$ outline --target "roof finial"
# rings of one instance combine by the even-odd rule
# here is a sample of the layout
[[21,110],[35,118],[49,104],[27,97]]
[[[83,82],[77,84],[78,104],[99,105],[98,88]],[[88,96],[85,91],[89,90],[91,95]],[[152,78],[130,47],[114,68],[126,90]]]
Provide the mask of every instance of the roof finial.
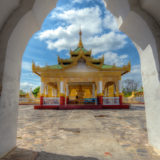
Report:
[[80,37],[78,46],[79,48],[83,48],[82,37],[82,32],[80,27],[79,35]]

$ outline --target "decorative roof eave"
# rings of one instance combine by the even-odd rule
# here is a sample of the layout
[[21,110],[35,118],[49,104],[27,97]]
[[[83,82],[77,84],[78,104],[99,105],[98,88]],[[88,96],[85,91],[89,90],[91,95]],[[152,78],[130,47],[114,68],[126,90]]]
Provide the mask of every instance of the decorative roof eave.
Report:
[[131,68],[131,65],[129,61],[128,64],[121,67],[118,67],[114,65],[110,68],[103,68],[100,70],[105,71],[121,71],[121,75],[123,75],[129,72],[130,72]]
[[41,74],[47,71],[58,71],[63,70],[63,68],[61,65],[62,68],[61,69],[57,68],[50,68],[50,66],[40,67],[41,66],[36,66],[34,62],[32,62],[32,72],[38,75],[39,76],[43,75]]
[[125,65],[122,67],[123,71],[121,75],[123,75],[131,71],[131,64],[132,63],[128,62],[128,65]]
[[91,58],[92,63],[96,62],[94,63],[96,63],[100,62],[99,63],[103,65],[104,63],[104,58],[103,57],[98,59]]
[[75,52],[75,51],[70,50],[70,54],[71,56],[74,55],[79,55],[80,52],[83,52],[84,55],[90,55],[91,57],[92,50],[87,51],[87,49],[85,53],[83,50],[83,48],[79,48],[79,51]]
[[72,58],[68,58],[70,59],[59,59],[58,62],[59,64],[64,63],[66,63],[69,62],[67,63],[71,62],[69,63],[73,62]]
[[39,67],[35,66],[35,64],[32,60],[32,72],[38,75],[39,76],[41,76],[39,72],[38,71],[40,70],[37,70],[41,67],[37,66]]
[[66,65],[62,65],[61,63],[61,66],[65,69],[71,68],[72,67],[78,64],[78,60],[81,58],[83,58],[86,62],[87,65],[93,68],[95,68],[101,70],[102,68],[102,67],[104,60],[102,57],[100,60],[100,65],[96,65],[92,64],[92,61],[95,60],[91,57],[86,57],[81,51],[80,53],[77,57],[73,58],[71,58],[73,62],[71,63],[73,64]]
[[[85,59],[86,63],[92,67],[94,68],[101,69],[103,64],[104,64],[104,57],[103,57],[99,59],[93,59],[95,58],[84,56],[87,54],[91,54],[91,50],[89,51],[85,54],[84,53],[82,50],[80,50],[77,55],[79,56],[75,57],[72,57],[68,59],[60,59],[62,58],[58,57],[58,63],[64,68],[69,68],[77,64],[79,59],[81,58]],[[65,62],[72,62],[72,64],[64,65],[62,64]],[[94,62],[99,62],[100,64],[98,66],[94,64],[91,64]],[[72,52],[71,50],[70,54]]]
[[125,65],[122,67],[118,67],[114,65],[110,68],[102,68],[103,63],[102,65],[99,65],[97,66],[91,63],[92,62],[92,58],[90,56],[89,58],[84,56],[85,55],[79,55],[79,56],[74,59],[76,59],[72,64],[68,65],[65,65],[67,66],[61,64],[60,66],[62,67],[61,69],[55,68],[50,68],[50,66],[43,67],[37,66],[36,67],[34,62],[32,62],[32,72],[38,75],[39,76],[40,76],[47,71],[49,72],[56,71],[54,72],[58,71],[59,72],[77,65],[78,61],[80,58],[84,58],[86,61],[86,65],[90,66],[91,67],[99,70],[100,71],[120,71],[121,73],[121,75],[123,75],[129,72],[130,72],[131,68],[131,66],[130,62],[126,65]]

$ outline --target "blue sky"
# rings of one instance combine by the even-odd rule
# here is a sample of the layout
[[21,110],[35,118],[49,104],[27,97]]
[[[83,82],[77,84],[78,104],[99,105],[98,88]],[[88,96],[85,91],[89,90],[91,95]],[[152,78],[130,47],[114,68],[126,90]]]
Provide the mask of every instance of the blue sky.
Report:
[[102,0],[59,0],[56,8],[51,11],[44,21],[42,25],[41,30],[34,34],[28,43],[23,56],[22,63],[21,79],[20,84],[20,88],[26,91],[30,91],[30,88],[34,89],[35,87],[40,85],[40,78],[32,72],[32,61],[41,66],[57,64],[57,57],[58,55],[63,58],[69,58],[69,49],[76,49],[79,39],[79,29],[81,28],[83,34],[82,38],[84,46],[87,50],[92,49],[92,55],[97,58],[104,55],[106,64],[115,64],[118,66],[126,65],[130,60],[132,68],[131,67],[131,72],[123,76],[122,80],[129,79],[133,79],[137,81],[141,87],[141,82],[140,65],[139,56],[137,51],[130,39],[123,33],[119,31],[115,20],[111,13],[106,9],[104,4]]

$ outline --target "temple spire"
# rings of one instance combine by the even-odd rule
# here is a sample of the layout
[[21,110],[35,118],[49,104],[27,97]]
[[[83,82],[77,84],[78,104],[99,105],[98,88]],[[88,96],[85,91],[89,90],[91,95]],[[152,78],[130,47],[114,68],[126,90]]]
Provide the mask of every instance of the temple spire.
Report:
[[83,48],[82,37],[82,35],[81,28],[79,34],[80,37],[78,46],[79,48]]

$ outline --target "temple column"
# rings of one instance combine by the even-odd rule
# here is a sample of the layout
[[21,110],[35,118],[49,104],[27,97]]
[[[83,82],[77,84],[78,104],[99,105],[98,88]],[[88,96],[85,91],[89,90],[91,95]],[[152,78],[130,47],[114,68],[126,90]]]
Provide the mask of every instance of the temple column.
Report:
[[66,88],[66,104],[68,104],[69,100],[69,87],[67,83]]
[[48,94],[48,85],[45,85],[45,95],[47,98]]
[[40,91],[42,97],[44,93],[44,83],[42,81],[41,84]]
[[95,84],[93,82],[92,87],[92,97],[95,98]]
[[117,81],[116,84],[116,96],[119,96],[119,81]]
[[121,95],[122,91],[122,82],[123,81],[119,80],[119,92]]
[[102,106],[103,102],[103,88],[102,90],[103,86],[102,81],[99,81],[98,84],[98,92],[97,96],[98,104],[101,104]]
[[60,105],[64,105],[65,103],[65,95],[64,86],[64,82],[62,81],[60,81]]
[[121,80],[118,81],[119,87],[119,104],[122,105],[123,103],[122,90],[122,84]]
[[44,84],[45,83],[41,82],[40,93],[41,93],[40,96],[40,105],[43,105],[43,101],[44,91]]
[[115,85],[118,84],[114,82],[114,98],[116,95],[116,90],[117,86]]

